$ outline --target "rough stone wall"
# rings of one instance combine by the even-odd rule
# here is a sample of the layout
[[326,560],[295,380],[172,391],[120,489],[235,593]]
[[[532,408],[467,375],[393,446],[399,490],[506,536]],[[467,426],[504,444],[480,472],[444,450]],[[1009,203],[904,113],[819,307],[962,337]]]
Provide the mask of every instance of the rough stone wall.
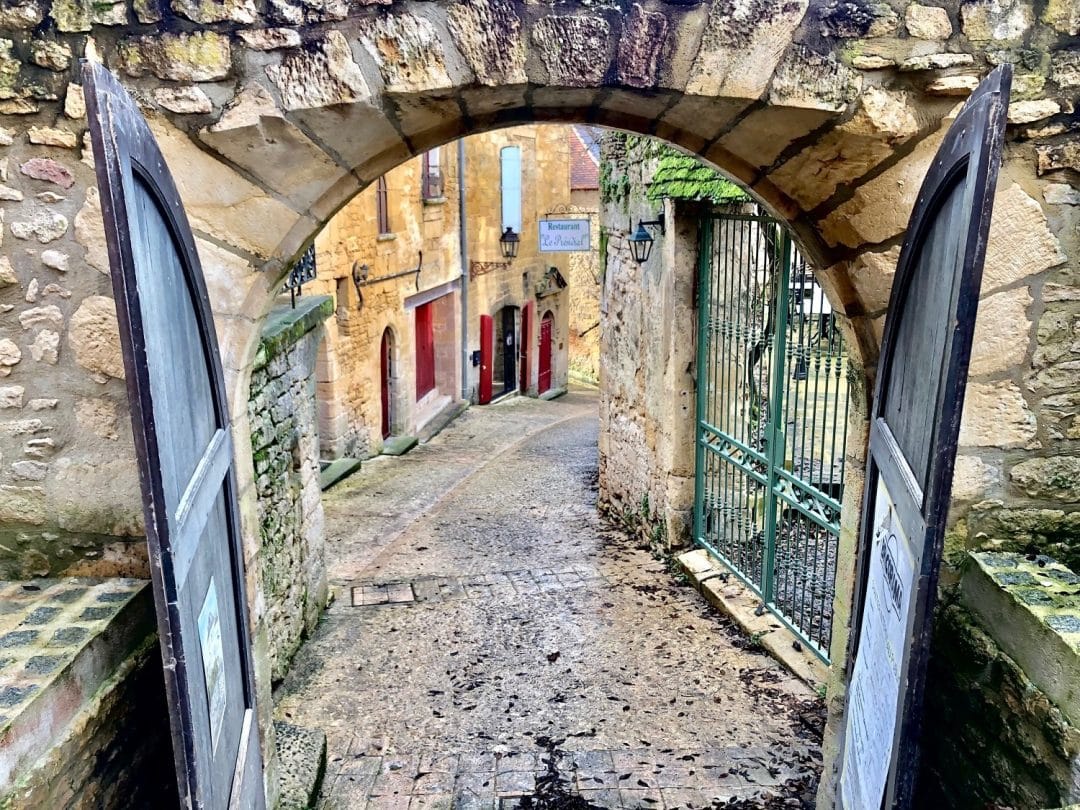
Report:
[[627,223],[656,218],[655,205],[645,199],[645,187],[653,167],[643,154],[613,150],[606,138],[601,152],[604,162],[616,162],[628,179],[619,192],[608,189],[601,210],[601,223],[609,233],[601,308],[600,377],[600,506],[662,551],[690,542],[693,499],[696,329],[696,315],[693,303],[698,234],[695,205],[666,202],[667,236],[656,239],[650,259],[641,266],[632,259],[627,242]]
[[1021,808],[1056,808],[1075,800],[1080,790],[1074,768],[1080,754],[1080,732],[1028,678],[1016,662],[1001,650],[988,631],[959,604],[950,604],[938,612],[927,690],[927,718],[931,718],[924,749],[921,806],[947,808],[1006,806]]
[[602,287],[601,234],[599,191],[576,190],[571,192],[571,205],[575,211],[587,214],[591,224],[591,252],[570,254],[568,263],[569,301],[569,311],[568,364],[571,374],[581,380],[595,384],[599,382],[600,366],[600,296]]
[[0,797],[2,810],[28,810],[65,807],[74,810],[116,810],[144,806],[176,806],[176,782],[160,652],[156,636],[151,636],[138,646],[82,708],[55,745],[15,787],[12,793]]
[[285,307],[272,313],[258,350],[252,377],[248,409],[258,502],[257,515],[261,544],[254,566],[259,598],[264,605],[267,631],[266,640],[273,681],[283,678],[290,660],[304,637],[313,630],[328,597],[324,548],[324,519],[319,478],[320,474],[315,399],[315,360],[324,331],[320,323],[332,313],[332,300],[321,296],[302,298],[296,310]]

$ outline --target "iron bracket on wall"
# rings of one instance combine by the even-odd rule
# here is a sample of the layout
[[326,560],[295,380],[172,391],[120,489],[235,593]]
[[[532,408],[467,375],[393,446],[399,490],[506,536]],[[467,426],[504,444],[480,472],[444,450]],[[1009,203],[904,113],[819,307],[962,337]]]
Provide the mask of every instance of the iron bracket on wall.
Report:
[[478,277],[494,271],[508,268],[510,264],[506,262],[483,262],[473,260],[470,263],[469,275],[470,273],[470,280],[474,280]]
[[285,284],[285,289],[289,290],[292,308],[295,308],[296,297],[301,295],[303,284],[316,278],[317,272],[315,257],[315,246],[313,242],[293,265],[290,269]]
[[364,264],[354,264],[352,275],[353,282],[359,298],[358,309],[362,308],[364,302],[362,288],[372,285],[410,275],[415,275],[415,290],[420,291],[420,276],[423,265],[423,252],[418,250],[418,262],[417,267],[376,278],[368,278],[368,266]]

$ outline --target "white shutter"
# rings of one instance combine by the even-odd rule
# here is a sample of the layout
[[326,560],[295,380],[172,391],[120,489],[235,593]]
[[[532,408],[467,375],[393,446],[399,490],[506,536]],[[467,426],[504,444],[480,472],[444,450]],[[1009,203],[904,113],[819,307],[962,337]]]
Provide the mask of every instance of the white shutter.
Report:
[[501,149],[501,189],[502,211],[502,231],[511,226],[517,234],[522,234],[522,194],[521,171],[521,148],[516,146],[512,146]]

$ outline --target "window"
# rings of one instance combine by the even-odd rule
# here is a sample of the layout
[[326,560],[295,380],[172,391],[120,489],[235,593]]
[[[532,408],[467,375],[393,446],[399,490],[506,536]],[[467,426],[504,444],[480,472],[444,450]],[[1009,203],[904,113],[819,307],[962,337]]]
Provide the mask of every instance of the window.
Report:
[[379,235],[385,235],[391,233],[388,204],[388,195],[387,184],[385,176],[381,176],[377,181],[376,186],[376,209]]
[[443,179],[440,162],[440,153],[438,149],[433,149],[423,154],[422,187],[423,200],[433,200],[443,197]]
[[509,226],[520,235],[522,231],[522,193],[521,170],[521,147],[504,147],[501,151],[501,170],[502,232]]
[[415,311],[416,391],[417,402],[435,388],[435,372],[434,313],[432,303],[428,303],[417,307]]

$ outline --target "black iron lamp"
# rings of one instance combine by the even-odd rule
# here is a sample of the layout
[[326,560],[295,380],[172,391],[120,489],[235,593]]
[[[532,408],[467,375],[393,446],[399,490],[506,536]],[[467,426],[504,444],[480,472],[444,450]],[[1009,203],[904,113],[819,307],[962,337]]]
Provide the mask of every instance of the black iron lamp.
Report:
[[639,224],[635,232],[627,238],[635,262],[640,265],[645,263],[649,257],[655,240],[646,228],[659,226],[661,235],[665,235],[665,222],[663,212],[655,220],[645,221],[639,220]]
[[517,257],[520,240],[520,236],[515,232],[511,226],[507,226],[500,239],[500,244],[502,255],[505,259],[511,260]]

